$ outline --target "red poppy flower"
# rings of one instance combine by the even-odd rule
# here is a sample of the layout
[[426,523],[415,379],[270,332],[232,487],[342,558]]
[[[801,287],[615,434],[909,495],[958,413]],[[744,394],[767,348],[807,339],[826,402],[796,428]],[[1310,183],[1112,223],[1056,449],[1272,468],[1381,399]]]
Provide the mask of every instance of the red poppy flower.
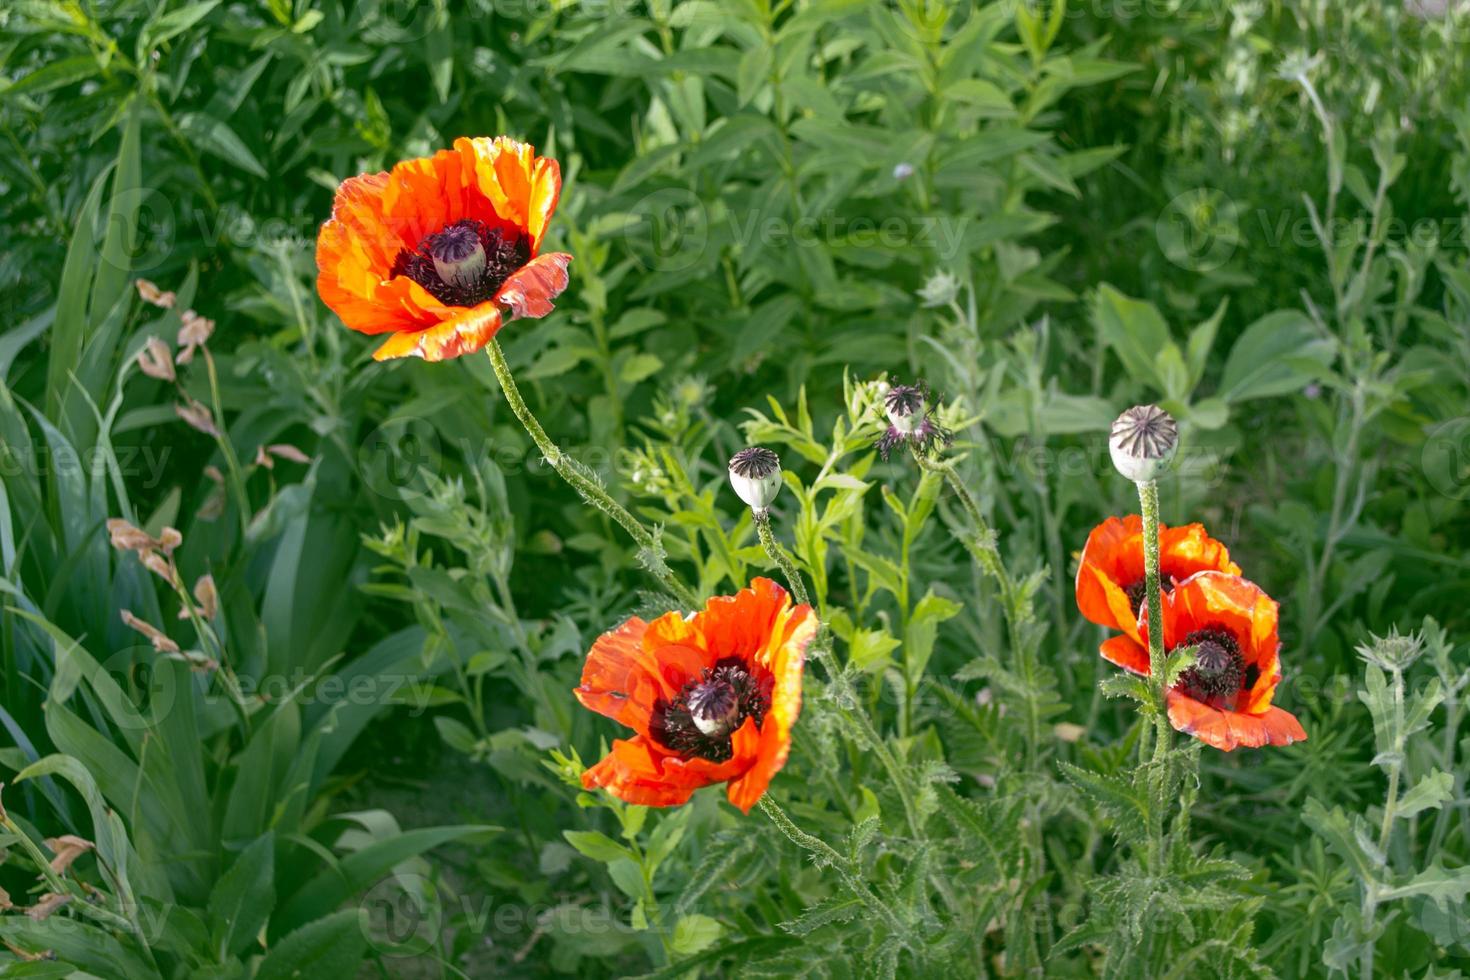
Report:
[[[1142,520],[1137,514],[1124,518],[1110,517],[1092,530],[1082,553],[1075,584],[1077,603],[1084,617],[1094,623],[1122,631],[1135,641],[1143,642],[1138,625],[1138,614],[1144,604],[1144,558]],[[1165,590],[1174,581],[1181,581],[1201,571],[1213,570],[1240,576],[1241,570],[1230,558],[1226,547],[1209,536],[1200,523],[1174,528],[1160,527],[1160,571]]]
[[[1169,652],[1180,646],[1198,646],[1196,662],[1167,693],[1168,714],[1173,727],[1225,752],[1241,746],[1285,745],[1308,738],[1296,717],[1270,703],[1281,678],[1279,657],[1278,604],[1254,584],[1235,575],[1206,570],[1180,583],[1164,598],[1164,648]],[[1147,677],[1150,665],[1146,647],[1128,636],[1116,636],[1102,645],[1102,655],[1115,664]],[[1147,629],[1147,610],[1142,611],[1142,628]]]
[[514,317],[543,317],[553,309],[552,300],[568,286],[568,253],[539,253],[543,237],[560,195],[560,171],[557,161],[536,156],[532,147],[505,137],[456,139],[453,149],[396,164],[391,171],[348,178],[336,191],[332,217],[321,228],[317,244],[318,290],[322,300],[352,329],[369,335],[390,334],[373,356],[379,360],[415,355],[433,362],[479,351],[501,327],[503,307]]
[[576,695],[583,705],[636,731],[634,738],[614,741],[610,754],[582,775],[587,789],[603,787],[629,803],[653,806],[680,805],[702,786],[726,781],[729,801],[747,813],[788,758],[791,729],[799,713],[804,652],[818,626],[809,606],[792,606],[786,591],[768,579],[758,578],[736,595],[712,597],[704,610],[687,618],[673,611],[648,624],[636,617],[600,637],[590,650]]

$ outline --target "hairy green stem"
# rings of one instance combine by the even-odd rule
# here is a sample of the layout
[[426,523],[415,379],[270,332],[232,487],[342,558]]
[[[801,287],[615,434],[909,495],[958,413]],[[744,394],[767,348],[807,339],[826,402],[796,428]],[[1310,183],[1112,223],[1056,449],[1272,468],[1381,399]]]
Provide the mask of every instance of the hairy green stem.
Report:
[[811,606],[811,600],[803,579],[791,558],[776,540],[772,531],[769,511],[764,509],[758,510],[752,509],[752,516],[760,542],[767,554],[780,569],[792,593],[800,604]]
[[763,795],[759,801],[760,808],[792,842],[815,856],[819,863],[833,866],[849,889],[882,920],[895,935],[902,935],[904,931],[903,925],[893,910],[871,890],[853,867],[851,862],[824,841],[800,829],[781,807],[772,800],[769,795]]
[[654,534],[608,493],[595,476],[567,455],[552,441],[526,404],[519,391],[498,341],[492,338],[485,348],[493,369],[511,411],[516,416],[546,460],[566,482],[574,488],[586,501],[599,509],[622,527],[639,547],[641,559],[647,568],[685,609],[694,609],[699,605],[696,597],[673,573],[664,560],[662,549]]
[[1156,715],[1155,720],[1156,734],[1152,764],[1152,797],[1149,816],[1149,861],[1152,868],[1160,871],[1163,852],[1163,823],[1166,788],[1169,784],[1168,771],[1172,734],[1168,718],[1160,568],[1158,493],[1156,481],[1137,482],[1141,510],[1144,546],[1150,685],[1154,694]]
[[[832,640],[830,631],[825,623],[821,623],[809,649],[825,670],[829,681],[837,690],[839,704],[851,707],[839,713],[856,735],[878,758],[880,764],[888,774],[900,798],[910,830],[916,839],[922,837],[922,822],[905,775],[880,734],[864,711],[831,649]],[[810,605],[809,596],[803,579],[790,558],[775,539],[771,526],[768,512],[754,512],[753,517],[760,540],[769,557],[776,563],[786,578],[793,594],[799,602]]]

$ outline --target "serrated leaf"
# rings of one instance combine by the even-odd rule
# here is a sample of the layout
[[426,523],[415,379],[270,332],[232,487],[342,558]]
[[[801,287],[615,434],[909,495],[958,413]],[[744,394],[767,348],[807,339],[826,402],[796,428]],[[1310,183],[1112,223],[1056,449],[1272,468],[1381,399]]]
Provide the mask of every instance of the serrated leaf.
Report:
[[1453,779],[1451,774],[1436,769],[1424,777],[1401,797],[1395,809],[1396,817],[1407,818],[1427,809],[1437,809],[1453,797]]

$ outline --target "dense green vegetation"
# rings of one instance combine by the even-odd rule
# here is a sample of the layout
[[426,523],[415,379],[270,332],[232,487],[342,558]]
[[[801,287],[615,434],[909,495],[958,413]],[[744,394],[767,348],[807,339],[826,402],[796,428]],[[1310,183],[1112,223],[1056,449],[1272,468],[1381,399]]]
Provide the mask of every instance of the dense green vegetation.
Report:
[[[1460,1],[1005,0],[658,0],[14,1],[0,16],[0,889],[0,975],[40,977],[545,976],[1453,976],[1470,955],[1470,840],[1465,703],[1470,661],[1470,13]],[[710,788],[677,809],[631,806],[578,780],[624,731],[572,697],[599,633],[680,606],[621,528],[560,480],[509,410],[488,357],[383,362],[317,298],[315,242],[341,180],[499,133],[560,161],[563,187],[546,246],[575,256],[554,314],[510,322],[498,336],[521,392],[552,438],[657,536],[669,573],[702,602],[765,576],[806,589],[826,629],[810,650],[790,758],[759,809],[743,814]],[[1139,510],[1139,496],[1108,459],[1108,425],[1127,406],[1153,402],[1179,420],[1181,450],[1158,486],[1166,525],[1201,522],[1280,608],[1281,706],[1301,720],[1307,742],[1226,753],[1154,727],[1155,692],[1097,656],[1106,633],[1078,612],[1078,558],[1095,524]],[[879,455],[886,385],[924,380],[954,443],[931,456]],[[778,566],[727,480],[726,460],[747,444],[778,451],[786,477],[769,525],[798,575]],[[176,295],[149,303],[139,279]]]

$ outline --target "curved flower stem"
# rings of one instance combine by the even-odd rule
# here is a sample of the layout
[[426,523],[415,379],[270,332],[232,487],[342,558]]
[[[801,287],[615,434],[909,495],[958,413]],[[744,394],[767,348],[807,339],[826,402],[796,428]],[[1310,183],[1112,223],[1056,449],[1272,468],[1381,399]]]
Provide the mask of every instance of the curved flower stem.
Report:
[[[826,623],[822,621],[810,647],[813,657],[821,663],[832,686],[836,688],[838,704],[851,709],[842,711],[841,716],[851,727],[859,740],[867,744],[888,774],[900,798],[910,830],[917,839],[922,837],[922,822],[905,775],[884,740],[860,704],[841,666],[837,663],[832,651],[832,635]],[[768,555],[781,570],[798,602],[810,606],[809,594],[802,577],[792,560],[775,540],[768,511],[752,512],[760,541]]]
[[664,587],[686,610],[698,607],[697,598],[673,573],[664,560],[664,554],[656,536],[625,508],[611,497],[595,476],[567,455],[552,441],[526,404],[519,391],[498,341],[491,338],[485,349],[509,407],[531,437],[543,456],[563,479],[576,490],[584,499],[621,525],[639,547],[642,562]]
[[811,606],[811,601],[803,579],[791,558],[776,540],[771,527],[769,510],[752,510],[752,517],[760,540],[767,554],[780,569],[787,582],[792,593],[800,604]]
[[824,841],[800,829],[777,803],[766,794],[759,801],[760,808],[793,843],[811,853],[819,866],[829,865],[835,868],[845,884],[859,900],[877,915],[895,935],[903,935],[905,931],[901,922],[891,908],[870,889],[850,861]]
[[[982,570],[996,582],[1000,597],[1015,668],[1020,675],[1030,680],[1032,675],[1031,665],[1021,628],[1024,612],[1018,604],[1016,585],[1000,554],[997,535],[991,528],[974,497],[951,461],[936,461],[914,447],[913,456],[922,470],[942,476],[959,501],[972,526],[970,535],[955,535]],[[1033,766],[1041,741],[1041,719],[1033,709],[1034,703],[1030,699],[1026,702],[1027,744],[1027,768]]]
[[204,357],[210,389],[214,437],[224,459],[231,489],[236,499],[236,504],[239,514],[242,549],[248,536],[252,515],[242,469],[232,444],[224,428],[223,410],[218,381],[218,374],[215,362],[207,346],[201,346],[200,351]]
[[1162,858],[1164,794],[1169,783],[1167,769],[1173,734],[1168,719],[1166,692],[1166,661],[1164,647],[1160,563],[1158,499],[1157,483],[1153,481],[1143,481],[1136,484],[1139,493],[1144,543],[1145,582],[1148,619],[1148,641],[1151,687],[1155,697],[1155,719],[1156,735],[1153,754],[1152,797],[1149,818],[1149,848],[1151,865],[1157,869]]

